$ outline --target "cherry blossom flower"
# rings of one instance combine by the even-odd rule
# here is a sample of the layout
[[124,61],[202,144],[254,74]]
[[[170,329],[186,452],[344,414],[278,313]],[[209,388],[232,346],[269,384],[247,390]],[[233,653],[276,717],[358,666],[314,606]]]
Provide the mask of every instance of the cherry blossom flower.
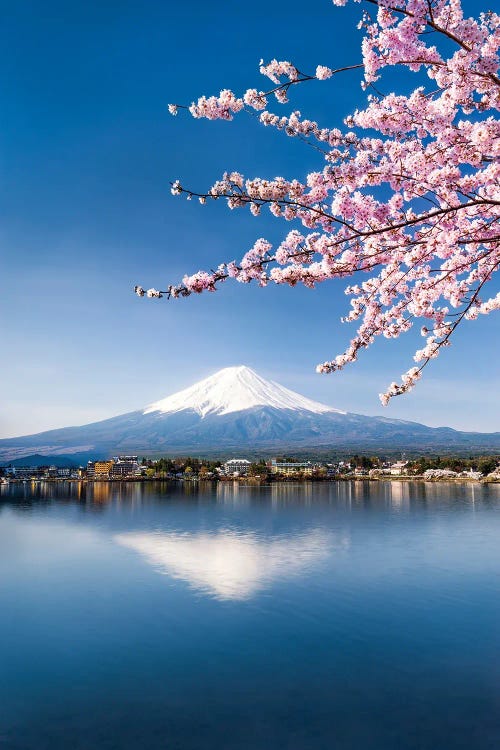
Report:
[[[362,62],[338,70],[318,64],[313,74],[306,74],[289,61],[260,62],[260,71],[274,86],[266,91],[250,88],[240,96],[225,88],[216,96],[203,96],[187,108],[194,118],[232,120],[235,115],[250,111],[260,123],[313,147],[318,155],[318,167],[303,179],[253,177],[227,171],[208,191],[186,190],[177,179],[171,186],[172,194],[224,201],[230,209],[246,208],[256,217],[266,205],[273,215],[294,225],[274,250],[266,239],[258,239],[239,261],[219,264],[215,271],[199,271],[163,292],[134,287],[138,296],[178,298],[216,289],[227,277],[243,283],[303,285],[311,288],[332,278],[349,279],[346,294],[351,298],[350,309],[343,319],[358,326],[346,350],[317,366],[318,373],[332,373],[355,361],[380,335],[394,340],[417,324],[426,344],[413,355],[416,363],[379,396],[383,404],[415,387],[424,367],[450,344],[451,336],[463,320],[475,320],[500,308],[500,293],[482,300],[483,287],[491,280],[500,263],[500,124],[497,114],[500,104],[499,52],[500,15],[490,12],[466,19],[459,0],[402,0],[393,6],[389,0],[370,0],[359,24],[365,33],[361,47]],[[347,117],[343,127],[329,127],[303,116],[300,111],[272,113],[269,103],[286,104],[295,86],[327,81],[333,87],[338,74],[352,75],[355,69],[361,70],[364,105]],[[409,93],[378,93],[374,86],[388,68],[396,68],[415,78],[416,87]],[[170,114],[177,114],[179,105],[169,105]],[[332,0],[335,6],[344,6],[348,0]]]

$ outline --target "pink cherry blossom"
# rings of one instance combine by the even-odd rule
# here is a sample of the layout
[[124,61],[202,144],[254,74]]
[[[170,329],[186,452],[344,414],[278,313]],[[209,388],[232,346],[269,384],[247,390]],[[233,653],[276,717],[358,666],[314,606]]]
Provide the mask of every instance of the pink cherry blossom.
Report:
[[[168,286],[165,292],[135,286],[138,296],[177,297],[214,290],[229,277],[243,283],[303,285],[311,288],[332,278],[347,278],[350,309],[343,319],[357,327],[347,349],[316,367],[320,374],[342,370],[379,337],[397,338],[417,324],[426,344],[413,355],[416,363],[379,396],[383,404],[414,387],[427,363],[439,355],[463,320],[475,320],[500,308],[500,293],[482,299],[483,288],[490,282],[500,263],[500,84],[499,71],[500,15],[490,12],[466,19],[459,0],[404,0],[394,5],[388,0],[368,0],[359,25],[364,30],[360,62],[335,69],[318,64],[313,74],[304,73],[289,61],[260,62],[260,72],[274,84],[268,91],[250,88],[240,96],[225,88],[216,96],[202,96],[190,106],[168,105],[171,115],[186,109],[196,118],[231,120],[244,112],[257,113],[255,120],[315,149],[319,165],[304,178],[254,177],[227,171],[209,190],[195,191],[173,181],[170,192],[200,201],[223,200],[230,209],[246,208],[256,217],[266,205],[274,216],[294,224],[274,250],[266,239],[258,239],[241,259],[219,264],[215,270],[186,275],[181,284]],[[360,69],[363,105],[345,120],[344,126],[319,123],[294,110],[278,113],[271,111],[269,102],[285,105],[295,86],[328,81],[333,88],[339,73],[349,75]],[[408,79],[415,75],[415,87],[410,93],[379,93],[373,86],[389,67],[404,71]],[[348,0],[332,0],[335,6],[344,6]]]

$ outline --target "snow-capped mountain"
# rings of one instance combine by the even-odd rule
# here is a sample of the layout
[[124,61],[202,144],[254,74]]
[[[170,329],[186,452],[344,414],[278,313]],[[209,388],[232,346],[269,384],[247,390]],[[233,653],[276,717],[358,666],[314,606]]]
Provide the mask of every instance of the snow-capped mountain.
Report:
[[193,410],[203,418],[209,415],[221,415],[248,410],[254,407],[265,406],[280,409],[302,410],[317,414],[332,412],[346,413],[306,398],[274,382],[265,380],[248,366],[238,366],[225,368],[188,388],[150,405],[145,409],[144,414],[158,412],[165,414],[188,410]]
[[0,440],[0,463],[34,454],[45,456],[69,455],[80,461],[90,457],[115,455],[119,453],[162,454],[228,455],[244,451],[249,455],[266,455],[288,451],[318,451],[363,450],[373,452],[395,450],[500,450],[500,433],[485,434],[460,432],[449,428],[431,428],[418,423],[379,417],[371,417],[345,412],[309,399],[278,384],[264,379],[247,366],[226,368],[186,389],[155,402],[142,409],[95,423],[49,431],[29,436]]

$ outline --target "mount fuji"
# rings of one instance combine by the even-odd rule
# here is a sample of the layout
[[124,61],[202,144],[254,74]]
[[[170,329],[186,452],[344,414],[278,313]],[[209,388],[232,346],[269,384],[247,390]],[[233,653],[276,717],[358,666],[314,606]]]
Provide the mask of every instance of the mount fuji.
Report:
[[52,430],[33,435],[0,440],[0,461],[6,462],[36,453],[46,457],[64,455],[83,461],[88,457],[107,456],[119,453],[162,454],[228,455],[244,451],[248,455],[268,454],[292,450],[300,453],[349,450],[390,451],[406,450],[423,452],[427,450],[490,451],[500,450],[500,432],[490,434],[462,432],[445,427],[433,428],[417,423],[381,417],[371,417],[346,412],[309,399],[278,384],[264,379],[248,366],[228,367],[192,386],[151,404],[143,409],[87,425]]

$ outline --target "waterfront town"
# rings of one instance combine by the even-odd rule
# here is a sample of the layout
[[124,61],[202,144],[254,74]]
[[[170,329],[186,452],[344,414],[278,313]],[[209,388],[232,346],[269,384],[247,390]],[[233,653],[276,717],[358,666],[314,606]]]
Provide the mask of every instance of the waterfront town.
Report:
[[355,455],[343,460],[331,461],[302,461],[288,457],[278,457],[267,460],[252,461],[248,458],[235,457],[222,462],[191,457],[150,459],[136,455],[120,455],[106,460],[89,460],[85,466],[58,466],[54,464],[26,465],[8,465],[0,468],[0,483],[35,481],[61,481],[75,480],[93,482],[160,480],[185,481],[280,481],[293,480],[297,481],[353,479],[422,479],[428,481],[458,479],[480,481],[500,481],[500,456],[490,456],[464,458],[456,457],[423,457],[390,461],[379,458]]

